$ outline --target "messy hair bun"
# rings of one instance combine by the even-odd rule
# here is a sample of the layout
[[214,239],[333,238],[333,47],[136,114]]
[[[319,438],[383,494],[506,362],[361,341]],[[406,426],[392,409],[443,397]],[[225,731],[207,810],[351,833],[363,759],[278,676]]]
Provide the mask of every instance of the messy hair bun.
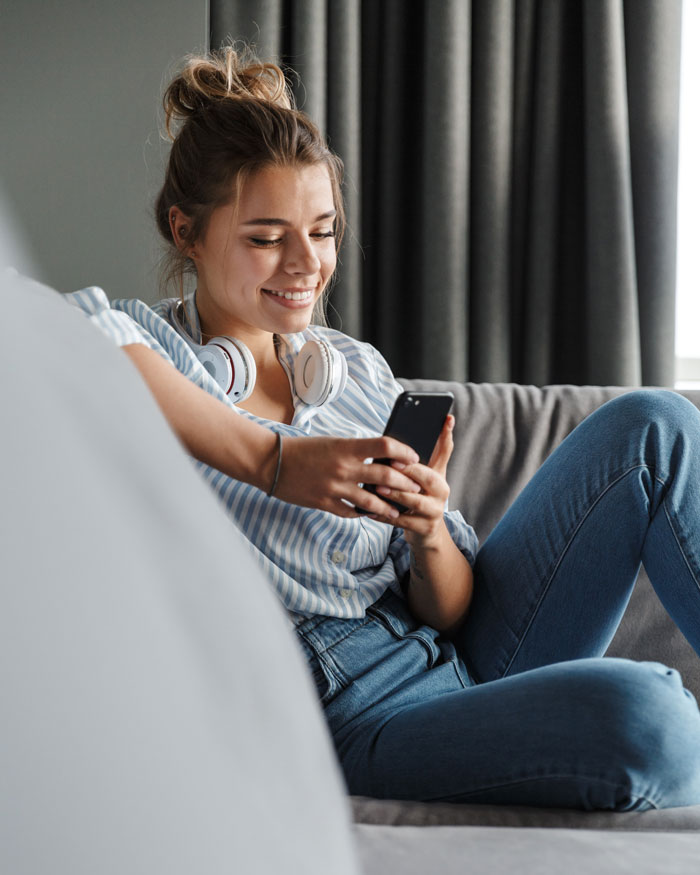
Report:
[[[182,295],[185,274],[195,270],[193,262],[185,254],[202,235],[215,208],[238,200],[246,179],[253,173],[268,167],[322,165],[328,168],[336,212],[336,246],[340,244],[344,227],[344,213],[341,190],[342,162],[328,147],[318,128],[303,112],[297,110],[283,72],[277,65],[260,61],[248,51],[238,52],[229,45],[218,52],[201,57],[189,56],[180,72],[167,87],[163,100],[166,132],[172,143],[164,184],[157,198],[155,209],[158,228],[168,247],[162,278],[164,287],[176,280]],[[189,220],[186,239],[174,244],[169,211],[176,205]]]
[[294,102],[283,72],[276,64],[258,61],[250,52],[236,52],[230,45],[207,57],[189,56],[181,72],[167,88],[163,98],[166,132],[172,140],[173,122],[186,120],[213,101],[247,98],[268,102],[289,110],[294,109]]

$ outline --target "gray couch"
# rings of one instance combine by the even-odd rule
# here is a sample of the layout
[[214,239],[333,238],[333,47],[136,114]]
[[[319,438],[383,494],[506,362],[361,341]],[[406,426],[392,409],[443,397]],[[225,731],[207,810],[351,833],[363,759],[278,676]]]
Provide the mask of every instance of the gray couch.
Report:
[[[120,873],[302,873],[306,875],[375,875],[441,872],[693,873],[700,859],[700,807],[626,815],[347,799],[311,683],[282,611],[237,534],[170,431],[129,360],[51,289],[0,272],[0,298],[9,330],[0,349],[0,398],[5,422],[0,432],[0,694],[4,706],[0,737],[0,870],[14,875]],[[456,397],[457,445],[449,470],[453,499],[483,538],[541,460],[575,423],[617,390],[449,384]],[[700,691],[698,661],[665,617],[642,579],[611,651],[617,654],[662,660],[681,669],[689,688]]]

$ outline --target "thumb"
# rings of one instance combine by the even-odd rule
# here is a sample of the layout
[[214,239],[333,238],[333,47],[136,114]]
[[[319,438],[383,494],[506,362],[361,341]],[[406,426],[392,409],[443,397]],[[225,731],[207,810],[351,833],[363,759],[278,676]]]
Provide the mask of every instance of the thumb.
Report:
[[444,476],[446,472],[447,465],[452,453],[454,447],[453,436],[453,431],[455,420],[454,415],[448,414],[430,459],[429,463],[429,467],[440,472]]

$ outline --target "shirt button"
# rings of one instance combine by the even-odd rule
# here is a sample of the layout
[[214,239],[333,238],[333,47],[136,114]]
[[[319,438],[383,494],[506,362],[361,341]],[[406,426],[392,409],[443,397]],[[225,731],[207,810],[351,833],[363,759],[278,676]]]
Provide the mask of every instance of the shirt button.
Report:
[[339,590],[339,593],[342,598],[346,599],[350,598],[352,594],[352,590],[350,589],[344,588]]
[[331,556],[331,561],[335,564],[340,564],[344,562],[346,558],[345,554],[341,551],[334,551]]

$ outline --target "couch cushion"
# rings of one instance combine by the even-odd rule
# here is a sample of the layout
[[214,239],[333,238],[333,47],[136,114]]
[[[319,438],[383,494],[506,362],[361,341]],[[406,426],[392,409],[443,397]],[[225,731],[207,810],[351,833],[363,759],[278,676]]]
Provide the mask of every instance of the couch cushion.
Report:
[[639,831],[683,831],[700,832],[700,805],[638,812],[634,811],[626,812],[584,811],[517,806],[428,803],[373,799],[365,797],[352,797],[354,820],[359,823],[401,826],[434,826],[438,825],[499,826],[513,827]]
[[235,530],[181,448],[128,359],[54,291],[0,273],[0,294],[6,331],[1,345],[0,518],[0,647],[2,718],[0,733],[0,872],[110,873],[356,872],[346,799],[318,703],[279,604]]
[[697,875],[700,856],[700,835],[670,834],[609,833],[590,831],[464,827],[401,828],[359,825],[355,828],[365,875],[385,875],[391,873],[414,875],[436,872],[442,875],[463,875],[468,872],[483,875],[540,875],[547,873],[580,875]]

